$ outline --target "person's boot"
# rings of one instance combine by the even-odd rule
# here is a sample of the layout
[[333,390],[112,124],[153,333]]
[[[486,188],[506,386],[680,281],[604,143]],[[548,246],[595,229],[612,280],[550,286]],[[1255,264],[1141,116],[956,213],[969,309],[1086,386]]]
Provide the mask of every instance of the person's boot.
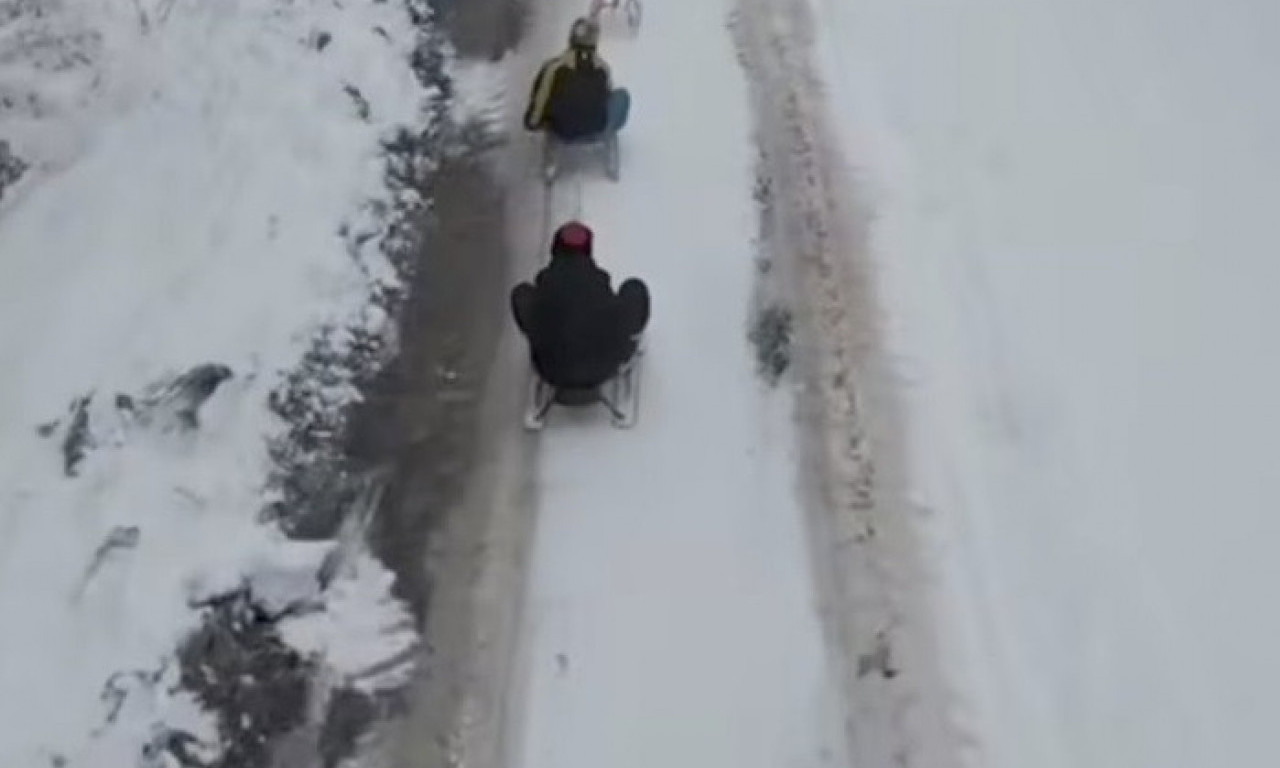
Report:
[[643,333],[650,319],[651,309],[651,298],[647,286],[640,280],[636,278],[629,278],[620,285],[618,291],[618,300],[620,320],[623,329],[628,336],[637,338]]
[[630,278],[623,282],[618,288],[619,331],[627,352],[623,364],[624,372],[643,351],[642,347],[644,332],[650,318],[650,296],[646,285],[638,279]]

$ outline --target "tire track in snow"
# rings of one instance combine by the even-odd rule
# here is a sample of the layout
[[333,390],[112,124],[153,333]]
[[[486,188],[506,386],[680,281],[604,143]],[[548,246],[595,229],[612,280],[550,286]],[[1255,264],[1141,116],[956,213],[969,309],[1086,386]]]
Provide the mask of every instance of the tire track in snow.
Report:
[[765,290],[792,300],[798,333],[791,364],[801,385],[797,413],[804,437],[802,466],[808,495],[810,544],[828,641],[843,679],[850,760],[858,768],[961,765],[961,745],[946,711],[947,695],[938,664],[933,623],[922,578],[921,545],[908,515],[928,514],[907,500],[899,405],[892,389],[897,383],[880,342],[875,278],[867,251],[870,221],[866,206],[847,185],[848,173],[829,126],[821,84],[812,72],[813,21],[805,0],[739,0],[733,23],[742,62],[750,75],[761,155],[761,247],[770,263]]

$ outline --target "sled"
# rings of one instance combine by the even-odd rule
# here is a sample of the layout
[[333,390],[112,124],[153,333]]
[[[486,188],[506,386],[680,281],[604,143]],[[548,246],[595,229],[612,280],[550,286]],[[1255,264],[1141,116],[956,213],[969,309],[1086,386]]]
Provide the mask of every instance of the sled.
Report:
[[609,413],[612,425],[623,430],[634,426],[638,418],[639,398],[639,364],[642,353],[640,349],[619,371],[613,378],[598,387],[590,388],[555,388],[543,380],[530,365],[530,385],[524,418],[525,429],[529,431],[540,431],[545,425],[549,412],[556,406],[578,409],[599,406]]
[[627,25],[633,35],[638,34],[642,18],[642,8],[640,0],[592,0],[588,12],[588,18],[599,27],[601,16],[604,10],[608,9],[612,14],[622,13],[626,19]]
[[543,174],[545,183],[550,186],[559,178],[567,160],[576,165],[587,156],[603,165],[606,176],[612,181],[618,181],[620,176],[620,155],[618,134],[614,132],[583,140],[565,141],[557,138],[548,133],[545,137],[543,148]]

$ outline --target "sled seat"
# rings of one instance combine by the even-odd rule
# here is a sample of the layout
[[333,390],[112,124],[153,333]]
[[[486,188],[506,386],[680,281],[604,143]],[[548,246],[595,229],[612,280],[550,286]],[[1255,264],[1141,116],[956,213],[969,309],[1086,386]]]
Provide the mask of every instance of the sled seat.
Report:
[[591,405],[598,403],[601,399],[599,388],[588,388],[571,387],[555,389],[553,397],[555,403],[565,406],[574,407]]
[[633,426],[638,405],[638,390],[633,379],[635,366],[633,358],[611,381],[595,387],[553,387],[535,374],[531,380],[532,387],[524,421],[526,429],[536,431],[542,428],[547,413],[556,405],[575,409],[596,406],[602,407],[610,413],[614,426],[621,428]]

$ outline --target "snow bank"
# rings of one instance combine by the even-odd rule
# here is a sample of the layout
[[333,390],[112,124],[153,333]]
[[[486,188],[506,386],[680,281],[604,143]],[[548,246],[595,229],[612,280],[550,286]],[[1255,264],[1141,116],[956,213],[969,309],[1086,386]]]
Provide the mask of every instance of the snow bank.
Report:
[[821,21],[828,86],[877,213],[872,244],[880,266],[892,345],[899,356],[910,411],[916,501],[929,512],[953,680],[968,703],[957,724],[973,731],[974,765],[1148,767],[1268,764],[1280,681],[1280,615],[1273,598],[1280,489],[1272,463],[1280,374],[1274,352],[1277,232],[1270,209],[1280,197],[1280,109],[1269,80],[1280,67],[1280,6],[1244,0],[1219,3],[983,0],[960,4],[874,0],[813,0]]
[[[402,654],[415,637],[400,605],[387,597],[390,575],[358,551],[320,584],[316,545],[293,543],[259,520],[272,467],[269,444],[288,428],[270,409],[270,398],[324,326],[378,332],[387,319],[370,298],[397,278],[376,237],[386,198],[381,141],[399,126],[422,127],[425,92],[409,65],[417,35],[403,5],[365,0],[345,3],[239,0],[214,3],[108,0],[92,3],[24,0],[0,4],[0,134],[33,169],[0,207],[0,607],[0,765],[47,766],[52,756],[99,767],[134,765],[145,742],[173,753],[174,732],[215,753],[214,724],[175,683],[175,648],[200,623],[200,600],[246,583],[268,604],[308,603],[315,629],[284,632],[300,652],[346,676]],[[357,395],[348,378],[335,369],[321,386],[315,408],[338,409]],[[111,681],[123,673],[140,680],[114,709]],[[355,338],[341,330],[333,335],[339,352]]]

